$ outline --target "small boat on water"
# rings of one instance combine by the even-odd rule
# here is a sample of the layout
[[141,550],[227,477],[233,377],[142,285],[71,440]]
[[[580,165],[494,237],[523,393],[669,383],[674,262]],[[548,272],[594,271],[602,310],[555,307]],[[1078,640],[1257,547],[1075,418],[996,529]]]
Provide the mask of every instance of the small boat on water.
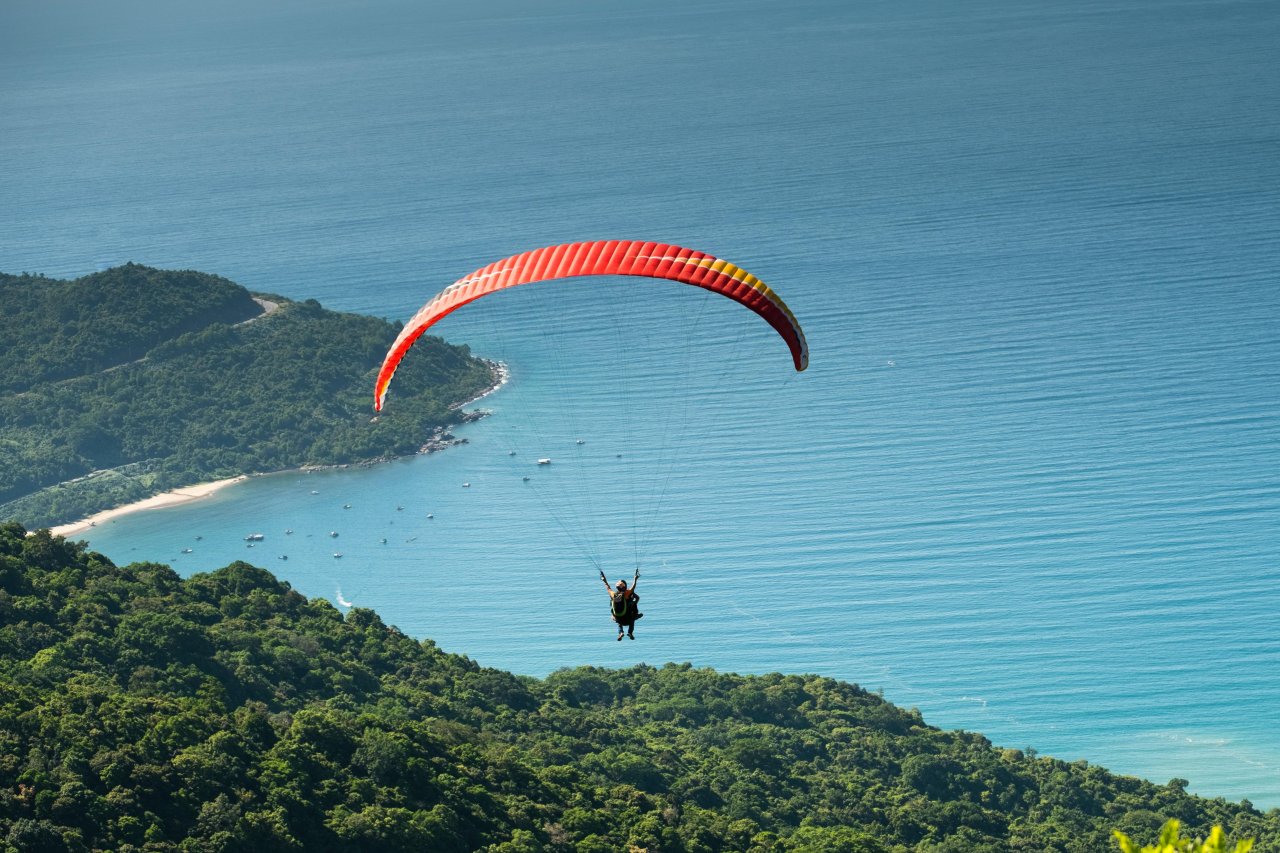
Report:
[[430,513],[428,513],[426,517],[428,519],[434,519],[434,514]]
[[575,441],[577,445],[581,445],[585,444],[585,440],[579,439]]
[[182,550],[182,553],[185,554],[193,553],[193,549],[190,548],[186,548]]
[[552,462],[551,458],[541,458],[537,460],[537,465],[548,465]]
[[293,531],[292,529],[286,529],[285,532],[286,535],[290,535],[294,532]]
[[286,555],[279,555],[278,559],[284,561],[288,560],[288,556]]
[[470,482],[465,482],[461,485],[465,488],[469,488],[471,486]]
[[350,509],[352,505],[348,503],[349,504],[344,504],[343,507],[345,509]]
[[342,553],[338,552],[334,552],[333,555],[334,558],[340,558],[343,556]]
[[265,537],[263,533],[254,533],[244,537],[244,541],[249,542],[256,542],[263,541]]
[[525,482],[529,482],[531,478],[529,476],[525,476],[521,479]]
[[337,531],[330,531],[329,535],[333,538],[337,538],[339,535]]

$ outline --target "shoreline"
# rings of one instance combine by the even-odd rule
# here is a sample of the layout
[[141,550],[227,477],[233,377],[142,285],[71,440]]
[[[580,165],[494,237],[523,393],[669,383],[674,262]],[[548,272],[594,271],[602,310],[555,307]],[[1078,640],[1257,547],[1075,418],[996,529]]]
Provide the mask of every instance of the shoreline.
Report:
[[236,477],[179,488],[152,496],[136,502],[98,512],[84,519],[50,528],[50,533],[55,536],[69,537],[87,531],[100,524],[134,512],[171,507],[206,498],[231,485],[247,480],[249,475],[241,475]]
[[[49,528],[53,536],[69,537],[85,532],[101,524],[135,512],[172,507],[209,497],[227,487],[262,474],[243,474],[235,477],[178,488],[131,503],[97,512],[83,519]],[[510,378],[510,370],[504,362],[485,360],[494,375],[493,384],[471,398],[450,407],[452,411],[460,410],[498,391]],[[440,427],[419,450],[418,454],[437,452],[467,440],[454,438],[448,431],[448,427]],[[325,466],[305,466],[290,470],[302,472],[332,468],[347,467],[351,464],[368,465],[391,460],[387,458],[367,462]],[[463,423],[484,417],[485,411],[464,415]]]
[[477,402],[501,389],[510,380],[510,369],[505,362],[476,357],[489,366],[494,382],[487,388],[471,398],[449,407],[452,410],[458,410]]

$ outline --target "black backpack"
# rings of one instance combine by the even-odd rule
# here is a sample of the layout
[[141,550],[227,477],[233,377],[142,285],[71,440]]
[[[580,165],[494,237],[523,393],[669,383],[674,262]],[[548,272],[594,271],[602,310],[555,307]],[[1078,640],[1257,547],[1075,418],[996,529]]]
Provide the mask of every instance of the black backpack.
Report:
[[614,595],[611,600],[611,607],[612,615],[617,619],[623,619],[635,613],[639,597],[633,592],[629,590],[622,596]]

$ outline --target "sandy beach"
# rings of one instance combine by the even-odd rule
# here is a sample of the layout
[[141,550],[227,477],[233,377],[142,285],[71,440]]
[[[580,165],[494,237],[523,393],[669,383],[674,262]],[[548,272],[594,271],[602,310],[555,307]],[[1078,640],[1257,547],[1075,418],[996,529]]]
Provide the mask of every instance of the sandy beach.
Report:
[[[174,506],[205,498],[228,486],[247,479],[247,474],[236,477],[180,488],[125,505],[102,511],[84,519],[50,528],[52,535],[71,537],[87,531],[93,527],[131,513]],[[470,405],[500,389],[508,380],[510,375],[509,368],[504,363],[486,360],[494,376],[494,383],[475,396],[450,408],[457,409]]]
[[51,528],[51,533],[58,536],[70,537],[86,531],[95,526],[134,512],[174,506],[205,498],[228,486],[246,480],[246,475],[185,487],[157,495],[129,504],[99,512],[85,519]]

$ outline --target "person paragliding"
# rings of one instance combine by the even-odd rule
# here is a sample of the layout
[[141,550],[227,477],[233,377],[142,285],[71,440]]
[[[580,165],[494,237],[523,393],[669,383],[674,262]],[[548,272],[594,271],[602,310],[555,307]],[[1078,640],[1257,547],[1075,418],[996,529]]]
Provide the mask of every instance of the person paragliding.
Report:
[[[567,278],[620,276],[679,283],[719,294],[755,313],[775,331],[788,348],[796,371],[805,371],[809,362],[808,344],[799,321],[781,297],[755,275],[730,262],[704,252],[666,243],[635,240],[596,240],[546,246],[492,262],[453,282],[425,303],[400,330],[384,357],[372,390],[374,411],[383,412],[392,378],[414,343],[440,320],[475,301],[518,286],[541,284]],[[639,576],[638,569],[629,587],[624,579],[611,586],[603,571],[600,576],[610,596],[612,620],[618,625],[618,641],[626,635],[634,640],[634,624],[641,616],[635,591]],[[574,342],[565,342],[565,352],[575,352]]]
[[624,634],[634,641],[634,622],[644,615],[638,611],[639,596],[635,592],[640,573],[637,568],[630,588],[625,580],[619,579],[611,588],[604,572],[600,571],[600,576],[610,597],[612,619],[618,626],[617,640],[622,641]]

